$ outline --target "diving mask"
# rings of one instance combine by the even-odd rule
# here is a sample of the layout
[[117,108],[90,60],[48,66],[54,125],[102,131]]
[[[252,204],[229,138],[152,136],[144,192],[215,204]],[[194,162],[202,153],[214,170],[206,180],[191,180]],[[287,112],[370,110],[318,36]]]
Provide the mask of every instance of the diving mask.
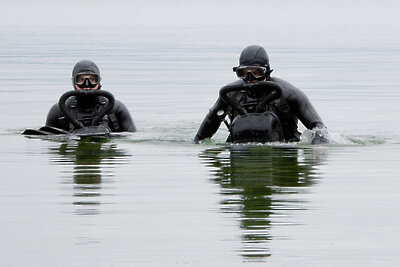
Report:
[[74,81],[74,85],[75,84],[80,88],[92,88],[97,87],[95,86],[99,84],[99,78],[97,75],[93,74],[83,74],[79,75],[76,75],[73,81]]
[[246,79],[247,76],[250,72],[252,76],[257,79],[261,78],[265,76],[267,72],[267,68],[266,67],[256,66],[240,66],[238,67],[234,67],[233,70],[236,74],[238,78],[245,79]]

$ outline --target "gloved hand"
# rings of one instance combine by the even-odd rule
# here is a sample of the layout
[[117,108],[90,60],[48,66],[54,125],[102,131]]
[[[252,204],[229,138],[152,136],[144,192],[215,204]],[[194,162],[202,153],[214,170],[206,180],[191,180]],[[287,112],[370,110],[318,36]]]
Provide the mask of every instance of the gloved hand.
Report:
[[312,144],[325,144],[329,143],[328,134],[327,129],[325,128],[314,128],[312,131]]

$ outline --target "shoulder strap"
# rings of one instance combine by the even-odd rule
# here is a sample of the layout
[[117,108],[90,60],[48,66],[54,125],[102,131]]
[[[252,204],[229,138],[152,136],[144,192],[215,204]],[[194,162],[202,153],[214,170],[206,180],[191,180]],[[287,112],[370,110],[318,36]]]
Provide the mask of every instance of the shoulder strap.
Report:
[[282,112],[283,113],[287,114],[288,112],[289,114],[290,109],[289,105],[284,97],[281,96],[277,101],[278,101],[278,107]]
[[120,127],[119,122],[115,113],[113,112],[112,112],[108,114],[109,121],[111,122],[111,125],[114,131],[120,131]]

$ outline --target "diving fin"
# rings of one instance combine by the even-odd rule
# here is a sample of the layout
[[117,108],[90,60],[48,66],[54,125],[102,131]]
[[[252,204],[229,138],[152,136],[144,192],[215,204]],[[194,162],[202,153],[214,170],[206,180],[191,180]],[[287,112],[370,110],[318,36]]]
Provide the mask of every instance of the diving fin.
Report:
[[48,126],[43,126],[38,130],[48,132],[52,134],[70,134],[70,132],[66,131],[65,130],[54,127]]
[[46,131],[34,129],[27,128],[29,129],[24,130],[22,133],[22,135],[51,135],[52,133]]

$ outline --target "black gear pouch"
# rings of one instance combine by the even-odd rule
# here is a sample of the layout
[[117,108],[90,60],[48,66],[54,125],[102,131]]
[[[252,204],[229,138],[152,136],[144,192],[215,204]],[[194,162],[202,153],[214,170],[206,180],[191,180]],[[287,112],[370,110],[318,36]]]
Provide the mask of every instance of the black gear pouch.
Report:
[[252,113],[243,115],[239,115],[232,121],[231,128],[231,135],[232,139],[231,142],[236,143],[242,143],[255,142],[264,143],[269,142],[284,141],[284,137],[282,127],[279,118],[273,112],[267,111],[263,113]]

